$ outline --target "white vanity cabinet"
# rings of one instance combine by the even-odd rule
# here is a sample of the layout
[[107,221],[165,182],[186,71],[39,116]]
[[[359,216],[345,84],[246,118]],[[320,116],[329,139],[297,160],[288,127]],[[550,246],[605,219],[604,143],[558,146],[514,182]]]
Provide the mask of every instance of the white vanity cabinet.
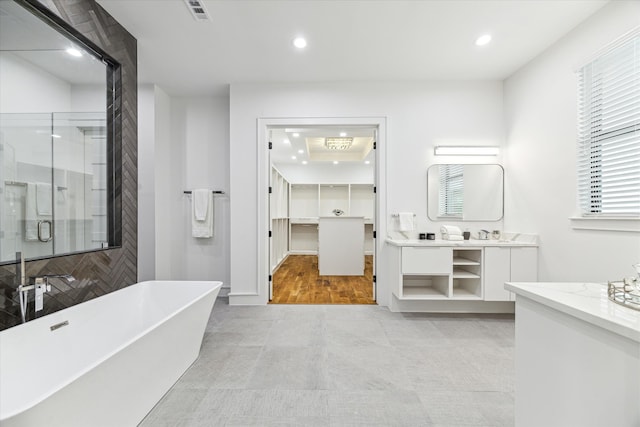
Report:
[[512,293],[504,289],[505,282],[533,282],[537,281],[537,247],[509,247],[493,246],[484,248],[484,300],[489,301],[514,301]]
[[537,281],[537,245],[533,244],[474,240],[461,242],[441,240],[429,241],[388,239],[388,249],[393,292],[392,311],[402,311],[479,312],[513,312],[511,293],[503,289],[506,281]]

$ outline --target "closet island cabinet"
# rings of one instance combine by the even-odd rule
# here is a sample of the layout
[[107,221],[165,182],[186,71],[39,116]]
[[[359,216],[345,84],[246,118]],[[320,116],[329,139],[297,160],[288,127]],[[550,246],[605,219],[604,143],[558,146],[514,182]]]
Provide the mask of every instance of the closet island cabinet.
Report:
[[537,246],[533,244],[525,244],[517,242],[506,242],[473,240],[462,242],[452,242],[444,240],[424,241],[391,239],[387,241],[389,247],[392,285],[394,297],[400,301],[513,301],[512,294],[504,289],[504,283],[514,280],[528,282],[537,281]]

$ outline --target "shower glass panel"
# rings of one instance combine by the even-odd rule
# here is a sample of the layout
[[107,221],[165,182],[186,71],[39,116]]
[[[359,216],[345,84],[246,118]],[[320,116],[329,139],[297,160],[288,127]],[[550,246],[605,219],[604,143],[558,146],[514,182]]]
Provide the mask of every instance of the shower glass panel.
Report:
[[29,259],[101,248],[107,245],[106,196],[106,126],[104,113],[48,113],[44,114],[0,114],[0,195],[2,199],[0,206],[0,262],[14,260],[16,252],[21,252]]

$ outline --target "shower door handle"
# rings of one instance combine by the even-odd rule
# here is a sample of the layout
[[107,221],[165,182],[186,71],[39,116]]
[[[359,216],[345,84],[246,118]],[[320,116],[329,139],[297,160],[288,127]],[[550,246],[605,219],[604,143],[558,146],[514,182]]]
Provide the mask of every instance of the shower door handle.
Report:
[[[48,220],[41,220],[39,221],[38,222],[38,228],[37,226],[38,234],[38,240],[42,242],[48,242],[52,240],[52,232],[53,226],[52,221]],[[48,225],[48,233],[49,234],[45,235],[42,230],[46,228],[42,226],[46,224]]]

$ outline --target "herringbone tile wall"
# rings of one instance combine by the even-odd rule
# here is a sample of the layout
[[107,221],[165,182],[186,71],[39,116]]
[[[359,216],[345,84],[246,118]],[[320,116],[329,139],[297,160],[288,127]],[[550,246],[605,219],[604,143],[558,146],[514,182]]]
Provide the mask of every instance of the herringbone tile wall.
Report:
[[[122,102],[115,102],[115,114],[121,117],[121,126],[116,128],[116,140],[121,132],[122,147],[116,147],[115,156],[121,158],[121,168],[117,173],[120,177],[115,185],[116,197],[116,212],[123,212],[118,227],[122,230],[121,247],[102,251],[98,251],[28,262],[26,266],[27,277],[48,274],[72,274],[77,280],[69,284],[57,279],[51,280],[52,291],[45,295],[45,309],[41,314],[47,314],[106,294],[135,283],[137,279],[137,49],[136,40],[116,21],[93,0],[53,0],[54,12],[79,32],[106,52],[121,64],[121,91],[115,96],[120,96]],[[15,265],[0,266],[0,330],[19,324],[21,320],[16,285]]]

